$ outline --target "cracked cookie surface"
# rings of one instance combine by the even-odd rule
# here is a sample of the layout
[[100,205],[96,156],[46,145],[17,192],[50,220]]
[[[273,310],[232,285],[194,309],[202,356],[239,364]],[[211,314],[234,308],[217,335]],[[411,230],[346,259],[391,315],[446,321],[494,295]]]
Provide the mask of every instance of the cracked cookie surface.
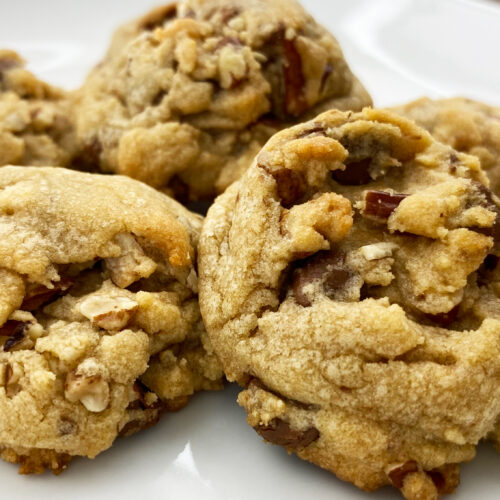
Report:
[[36,166],[41,165],[68,166],[76,150],[76,138],[70,112],[69,104],[65,92],[39,80],[24,67],[24,62],[18,54],[9,50],[0,50],[0,166],[11,164]]
[[371,103],[371,99],[348,67],[337,41],[293,0],[188,0],[159,8],[118,30],[106,57],[91,73],[76,97],[78,134],[83,162],[100,165],[103,171],[124,174],[141,180],[157,188],[166,189],[179,199],[209,198],[222,191],[245,171],[260,148],[272,134],[287,123],[302,121],[324,109],[359,109]]
[[119,176],[104,176],[43,167],[3,167],[0,171],[0,411],[0,447],[2,459],[21,464],[21,473],[41,473],[47,468],[60,473],[74,455],[93,457],[110,447],[117,435],[128,435],[155,424],[162,412],[181,409],[195,391],[222,387],[222,370],[212,351],[201,320],[197,297],[196,250],[202,218],[189,212],[172,199],[135,180]]
[[481,160],[481,164],[489,179],[491,190],[500,196],[500,108],[492,106],[466,98],[456,98],[432,100],[428,98],[422,98],[407,104],[392,108],[394,112],[411,119],[429,131],[438,141],[451,145],[455,150],[475,155]]
[[245,387],[238,399],[247,412],[249,423],[269,442],[279,444],[368,491],[392,483],[408,500],[432,499],[454,490],[459,480],[459,463],[473,458],[477,442],[493,430],[500,408],[500,299],[492,271],[500,256],[499,199],[481,183],[486,179],[477,159],[436,142],[425,130],[390,112],[367,109],[360,113],[328,112],[309,122],[278,133],[265,146],[244,176],[219,197],[209,211],[200,238],[200,306],[207,330],[228,378]]

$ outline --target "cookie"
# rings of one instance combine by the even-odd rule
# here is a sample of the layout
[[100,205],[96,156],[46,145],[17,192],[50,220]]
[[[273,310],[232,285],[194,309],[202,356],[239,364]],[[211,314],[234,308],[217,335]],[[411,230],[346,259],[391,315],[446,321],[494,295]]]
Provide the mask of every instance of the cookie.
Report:
[[38,80],[32,73],[25,69],[23,59],[11,50],[0,50],[0,166],[11,164],[39,166],[39,165],[68,166],[75,152],[76,140],[67,98],[63,91]]
[[110,447],[117,435],[128,435],[156,423],[161,412],[181,409],[196,390],[221,388],[222,370],[212,351],[201,320],[197,298],[196,247],[202,220],[166,196],[132,179],[118,176],[103,176],[47,167],[2,167],[0,171],[0,415],[0,450],[4,460],[21,464],[20,473],[61,472],[74,455],[93,457]]
[[102,170],[131,176],[160,189],[166,189],[180,200],[211,198],[241,176],[266,140],[287,122],[298,122],[327,108],[359,109],[372,103],[370,97],[348,67],[338,42],[293,0],[188,0],[159,8],[118,30],[106,57],[91,73],[75,99],[78,135],[83,163],[98,164]]
[[391,483],[409,500],[431,499],[454,490],[459,480],[459,463],[473,458],[477,442],[493,430],[500,408],[500,304],[487,269],[500,255],[499,200],[488,190],[478,159],[439,143],[412,122],[391,113],[367,108],[360,113],[328,112],[311,121],[278,133],[268,142],[244,176],[215,201],[206,218],[200,241],[200,306],[207,330],[229,380],[236,381],[245,388],[237,398],[248,414],[248,422],[267,441],[278,444],[363,489],[372,490]]
[[500,108],[464,98],[456,98],[432,100],[428,98],[423,98],[392,109],[399,114],[413,120],[419,125],[427,129],[439,141],[450,145],[456,150],[474,155],[480,158],[482,167],[489,178],[491,190],[500,196]]

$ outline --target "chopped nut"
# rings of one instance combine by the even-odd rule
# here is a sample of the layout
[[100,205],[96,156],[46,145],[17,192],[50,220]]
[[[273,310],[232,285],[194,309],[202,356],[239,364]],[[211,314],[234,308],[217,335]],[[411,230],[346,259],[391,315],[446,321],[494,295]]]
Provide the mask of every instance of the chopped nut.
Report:
[[105,410],[110,402],[109,386],[101,374],[96,373],[97,365],[94,360],[88,359],[75,370],[67,375],[65,385],[65,396],[67,400],[74,403],[80,401],[88,411],[97,413]]
[[60,281],[52,282],[53,288],[49,288],[38,284],[27,285],[26,292],[21,308],[23,311],[34,311],[44,304],[61,295],[68,290],[75,283],[70,277],[63,277]]
[[305,95],[305,79],[302,68],[302,60],[293,40],[289,40],[284,38],[282,42],[282,47],[284,60],[283,65],[283,73],[285,92],[284,112],[288,115],[299,116],[309,107]]
[[114,240],[121,249],[123,253],[118,257],[105,259],[105,265],[110,274],[112,280],[119,288],[126,288],[139,279],[148,277],[155,271],[157,266],[155,262],[145,255],[141,247],[131,234],[122,233],[115,236]]
[[112,297],[96,295],[92,295],[84,300],[79,307],[80,312],[96,326],[108,330],[118,330],[124,328],[137,310],[138,306],[137,302],[126,297]]
[[366,245],[359,249],[361,254],[366,260],[370,261],[383,259],[391,256],[396,245],[389,243],[378,243],[374,244]]

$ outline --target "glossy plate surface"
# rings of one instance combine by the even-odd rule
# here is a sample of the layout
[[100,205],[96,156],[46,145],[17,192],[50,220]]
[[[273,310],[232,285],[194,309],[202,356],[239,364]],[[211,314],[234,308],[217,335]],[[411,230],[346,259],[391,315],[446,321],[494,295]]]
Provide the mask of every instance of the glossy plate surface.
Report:
[[[118,440],[112,449],[93,460],[77,459],[59,478],[48,474],[38,477],[17,476],[15,466],[0,462],[1,499],[18,500],[38,499],[63,500],[165,499],[248,500],[260,499],[287,500],[316,500],[399,499],[400,495],[388,487],[368,495],[324,471],[287,454],[283,449],[263,444],[261,438],[246,424],[244,411],[236,405],[237,387],[229,386],[224,392],[200,394],[180,413],[168,415],[154,428],[130,438]],[[395,104],[424,95],[443,96],[463,95],[500,105],[500,2],[488,0],[303,0],[303,4],[337,36],[352,68],[365,84],[379,106]],[[149,0],[87,0],[83,1],[39,0],[3,0],[0,4],[0,47],[16,49],[29,61],[29,68],[42,78],[69,89],[80,85],[86,73],[102,56],[114,27],[159,3]],[[497,500],[500,496],[500,457],[489,444],[480,447],[476,460],[462,467],[462,484],[454,498],[458,500]]]

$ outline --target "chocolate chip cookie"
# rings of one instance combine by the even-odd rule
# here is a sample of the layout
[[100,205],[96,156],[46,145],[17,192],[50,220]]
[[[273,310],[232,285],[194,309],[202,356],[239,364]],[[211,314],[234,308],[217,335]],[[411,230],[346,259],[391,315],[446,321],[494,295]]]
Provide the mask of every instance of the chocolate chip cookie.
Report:
[[464,98],[457,98],[433,100],[425,97],[405,105],[393,108],[394,111],[413,120],[419,125],[428,130],[439,141],[450,145],[457,150],[471,154],[480,158],[482,167],[490,179],[490,189],[500,196],[500,108]]
[[24,67],[24,62],[17,53],[7,50],[0,50],[0,166],[9,164],[22,165],[39,165],[68,166],[75,152],[76,141],[66,94],[61,90],[40,81]]
[[106,57],[91,73],[76,97],[78,138],[81,146],[80,159],[89,165],[100,165],[101,170],[131,176],[160,189],[166,189],[181,200],[209,198],[222,191],[244,172],[267,139],[287,122],[298,122],[323,110],[333,108],[358,110],[371,103],[370,97],[348,67],[338,42],[293,0],[186,0],[159,8],[118,30]]
[[59,474],[74,455],[93,457],[110,447],[117,435],[128,435],[156,423],[161,412],[181,409],[196,390],[221,388],[222,370],[212,351],[201,320],[197,298],[196,247],[202,220],[168,197],[137,181],[121,176],[103,176],[47,167],[2,167],[0,171],[0,447],[2,459],[21,464],[20,473],[42,473],[46,467]]
[[248,413],[248,422],[266,440],[284,447],[368,491],[392,483],[408,500],[431,499],[454,490],[459,480],[459,463],[474,458],[476,443],[493,430],[500,408],[500,303],[490,271],[500,254],[500,207],[498,198],[483,184],[485,176],[477,159],[436,142],[429,133],[408,120],[388,112],[366,108],[361,114],[332,111],[273,136],[243,177],[218,198],[207,214],[200,241],[200,306],[210,338],[229,378],[245,387],[238,400]]

